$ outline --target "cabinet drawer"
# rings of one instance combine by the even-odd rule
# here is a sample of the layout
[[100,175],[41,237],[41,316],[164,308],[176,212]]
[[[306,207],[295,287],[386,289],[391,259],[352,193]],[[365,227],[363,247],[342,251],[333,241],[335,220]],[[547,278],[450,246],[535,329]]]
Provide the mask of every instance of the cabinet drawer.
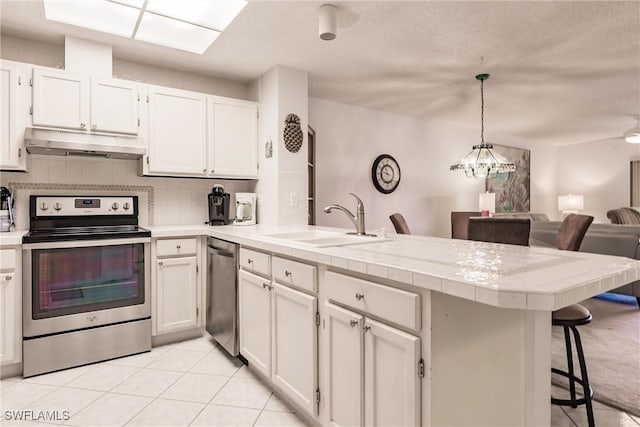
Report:
[[279,282],[285,284],[290,284],[309,291],[312,292],[317,292],[316,279],[316,267],[311,265],[274,256],[272,258],[272,274],[274,279]]
[[16,267],[16,249],[4,249],[0,251],[0,270],[14,270]]
[[195,255],[197,250],[197,238],[186,238],[184,239],[167,239],[157,240],[156,245],[157,257],[172,256],[191,255]]
[[239,253],[239,260],[240,266],[247,270],[254,271],[261,274],[269,276],[271,274],[270,267],[270,255],[265,253],[260,252],[242,247],[241,246]]
[[409,328],[419,331],[421,327],[421,302],[419,294],[371,282],[332,272],[326,272],[325,277],[326,284],[323,280],[323,286],[327,291],[327,297],[332,300]]

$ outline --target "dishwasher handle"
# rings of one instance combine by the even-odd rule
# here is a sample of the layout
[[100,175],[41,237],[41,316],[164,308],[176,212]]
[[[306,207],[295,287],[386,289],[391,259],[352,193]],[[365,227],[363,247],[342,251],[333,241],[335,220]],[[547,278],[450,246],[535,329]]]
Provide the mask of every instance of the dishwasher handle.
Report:
[[236,255],[232,252],[214,248],[210,246],[208,246],[208,252],[214,255],[222,256],[232,258]]

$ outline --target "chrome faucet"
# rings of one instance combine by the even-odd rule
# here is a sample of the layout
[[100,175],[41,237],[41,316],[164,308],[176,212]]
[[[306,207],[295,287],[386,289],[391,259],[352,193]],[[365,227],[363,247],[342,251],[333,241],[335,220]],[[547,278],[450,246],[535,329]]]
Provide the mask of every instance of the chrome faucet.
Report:
[[352,221],[356,228],[356,233],[347,233],[350,234],[363,235],[367,235],[365,228],[365,217],[364,206],[360,198],[353,193],[348,193],[353,196],[357,201],[356,215],[354,215],[347,209],[342,206],[338,205],[330,205],[324,208],[324,213],[330,213],[334,210],[339,210],[345,213],[351,221]]

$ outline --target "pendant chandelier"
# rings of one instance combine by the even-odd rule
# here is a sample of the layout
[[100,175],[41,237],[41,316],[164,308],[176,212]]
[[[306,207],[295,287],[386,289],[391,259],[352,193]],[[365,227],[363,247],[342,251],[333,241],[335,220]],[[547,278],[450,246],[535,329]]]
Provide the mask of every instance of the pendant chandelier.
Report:
[[467,177],[482,178],[493,177],[500,173],[515,172],[515,165],[499,153],[493,150],[493,145],[484,141],[484,93],[483,88],[484,82],[491,76],[488,74],[479,74],[474,77],[480,81],[481,99],[481,144],[472,146],[473,150],[460,161],[449,168],[453,171],[458,170],[464,171]]

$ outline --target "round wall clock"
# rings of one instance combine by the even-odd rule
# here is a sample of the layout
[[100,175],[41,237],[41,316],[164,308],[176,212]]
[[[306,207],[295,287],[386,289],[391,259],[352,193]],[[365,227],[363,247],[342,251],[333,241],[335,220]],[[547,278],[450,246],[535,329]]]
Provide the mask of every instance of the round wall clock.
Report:
[[400,181],[401,175],[399,164],[391,155],[386,154],[382,154],[375,159],[372,165],[371,177],[375,188],[382,193],[387,194],[392,193],[397,187]]

